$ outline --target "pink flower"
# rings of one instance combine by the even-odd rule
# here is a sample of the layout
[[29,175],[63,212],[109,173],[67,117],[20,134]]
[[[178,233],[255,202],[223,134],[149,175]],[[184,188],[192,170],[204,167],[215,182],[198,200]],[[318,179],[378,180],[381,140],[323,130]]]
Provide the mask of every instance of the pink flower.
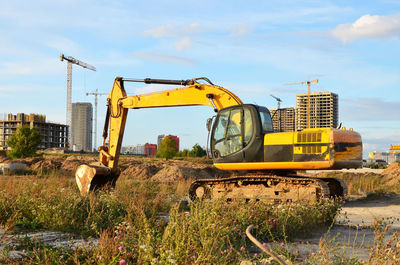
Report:
[[242,245],[242,247],[240,247],[240,250],[243,251],[245,249]]
[[310,253],[314,256],[316,253],[314,252]]
[[282,248],[283,247],[286,245],[283,243],[280,244]]
[[124,252],[124,247],[123,246],[119,246],[118,249],[118,250],[122,252],[123,250]]
[[258,255],[259,254],[255,253],[254,255],[255,259]]
[[235,230],[237,229],[236,226],[232,229]]
[[263,247],[267,247],[267,243],[263,243],[262,245]]
[[26,253],[26,250],[24,249],[21,251],[24,253]]
[[122,258],[119,262],[120,265],[126,265],[126,261],[123,259]]

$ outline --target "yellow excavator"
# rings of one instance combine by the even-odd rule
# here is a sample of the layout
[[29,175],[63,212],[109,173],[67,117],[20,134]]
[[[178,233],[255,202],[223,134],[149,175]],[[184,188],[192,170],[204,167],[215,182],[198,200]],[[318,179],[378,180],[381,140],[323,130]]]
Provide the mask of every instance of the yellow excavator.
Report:
[[[80,165],[76,172],[76,181],[82,195],[107,186],[114,187],[120,173],[118,165],[128,109],[153,108],[185,106],[204,105],[212,107],[217,114],[207,122],[209,146],[214,165],[217,169],[247,171],[245,175],[226,178],[200,179],[193,182],[189,189],[190,199],[217,199],[255,201],[314,201],[326,197],[345,196],[347,191],[346,186],[342,180],[333,178],[320,178],[300,176],[295,173],[299,170],[318,170],[362,167],[362,142],[360,134],[352,130],[325,128],[305,129],[298,132],[274,132],[270,111],[265,107],[252,104],[245,104],[234,94],[225,88],[215,85],[205,77],[186,80],[142,79],[129,79],[117,77],[107,100],[107,110],[103,134],[103,145],[99,147],[99,160],[98,164]],[[148,84],[178,85],[178,88],[138,95],[128,96],[123,85],[127,82],[142,82]]]

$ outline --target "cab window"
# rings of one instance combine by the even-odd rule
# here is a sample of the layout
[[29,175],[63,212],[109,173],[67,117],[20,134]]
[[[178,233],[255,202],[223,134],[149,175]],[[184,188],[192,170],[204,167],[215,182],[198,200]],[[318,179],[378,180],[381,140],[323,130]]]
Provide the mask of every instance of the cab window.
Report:
[[238,109],[233,109],[222,111],[219,114],[216,123],[212,141],[213,143],[212,150],[217,151],[221,157],[237,152],[244,148],[250,141],[252,137],[253,133],[253,127],[251,115],[250,110],[245,109],[241,108],[236,108]]
[[261,124],[263,129],[263,132],[266,133],[272,132],[274,131],[273,126],[272,120],[269,112],[264,111],[260,111]]

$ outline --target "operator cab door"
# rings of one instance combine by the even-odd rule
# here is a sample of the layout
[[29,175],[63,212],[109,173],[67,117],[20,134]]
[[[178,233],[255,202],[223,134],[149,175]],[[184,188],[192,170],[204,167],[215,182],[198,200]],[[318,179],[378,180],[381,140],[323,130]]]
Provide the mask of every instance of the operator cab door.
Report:
[[263,134],[261,128],[260,116],[256,105],[246,104],[226,108],[219,111],[213,126],[211,137],[211,149],[213,158],[215,163],[253,162],[263,161]]

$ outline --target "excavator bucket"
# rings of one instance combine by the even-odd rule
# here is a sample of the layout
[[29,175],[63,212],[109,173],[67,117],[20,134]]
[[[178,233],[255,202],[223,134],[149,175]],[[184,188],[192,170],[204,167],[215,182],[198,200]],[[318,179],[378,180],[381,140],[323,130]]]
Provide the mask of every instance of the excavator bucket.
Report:
[[81,193],[81,195],[86,196],[91,191],[93,191],[107,187],[114,187],[119,175],[115,175],[111,173],[111,169],[107,167],[101,165],[95,164],[87,165],[83,164],[78,167],[75,174],[76,182]]

